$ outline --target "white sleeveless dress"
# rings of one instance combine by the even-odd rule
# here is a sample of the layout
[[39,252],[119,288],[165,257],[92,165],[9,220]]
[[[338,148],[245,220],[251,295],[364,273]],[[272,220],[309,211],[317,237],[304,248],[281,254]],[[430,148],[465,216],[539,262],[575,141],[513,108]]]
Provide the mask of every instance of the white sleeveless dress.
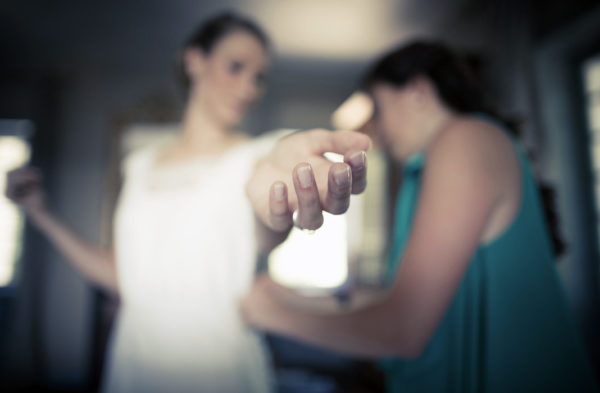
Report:
[[133,153],[125,160],[124,171],[125,181],[115,216],[115,248],[121,298],[121,306],[112,333],[102,391],[111,393],[122,392],[246,392],[267,393],[273,391],[267,350],[259,335],[245,326],[238,313],[238,303],[251,284],[254,275],[255,257],[253,214],[244,190],[246,181],[257,158],[271,148],[275,137],[258,138],[233,148],[218,158],[200,158],[182,165],[156,168],[156,158],[160,147],[147,148]]

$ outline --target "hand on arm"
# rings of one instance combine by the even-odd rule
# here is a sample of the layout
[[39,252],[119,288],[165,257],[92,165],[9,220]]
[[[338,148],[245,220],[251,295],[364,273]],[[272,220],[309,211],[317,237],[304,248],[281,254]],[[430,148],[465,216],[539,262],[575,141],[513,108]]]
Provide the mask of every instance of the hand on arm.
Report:
[[46,206],[44,194],[41,188],[42,177],[39,171],[33,168],[18,168],[8,173],[7,179],[6,196],[22,208],[32,221],[34,225],[40,229],[76,269],[87,279],[93,283],[113,293],[118,293],[116,272],[116,268],[112,251],[99,248],[89,244],[72,231],[49,211]]

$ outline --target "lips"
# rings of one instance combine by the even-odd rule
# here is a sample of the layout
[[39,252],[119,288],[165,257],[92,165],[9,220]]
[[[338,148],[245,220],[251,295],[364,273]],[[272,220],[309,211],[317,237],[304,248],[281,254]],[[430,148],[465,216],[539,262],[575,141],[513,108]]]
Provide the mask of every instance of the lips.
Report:
[[236,101],[231,104],[232,109],[236,112],[242,114],[240,113],[244,113],[247,109],[249,104],[243,101]]

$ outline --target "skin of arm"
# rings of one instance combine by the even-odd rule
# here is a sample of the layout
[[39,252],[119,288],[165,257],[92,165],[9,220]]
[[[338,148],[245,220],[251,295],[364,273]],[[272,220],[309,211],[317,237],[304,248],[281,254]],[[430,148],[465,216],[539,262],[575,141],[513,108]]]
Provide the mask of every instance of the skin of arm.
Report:
[[117,294],[117,281],[116,268],[112,251],[93,246],[83,240],[49,211],[46,205],[44,193],[41,188],[42,178],[40,171],[34,168],[24,167],[10,171],[7,175],[7,186],[5,192],[7,197],[22,208],[37,228],[46,235],[49,239],[76,269],[89,281],[114,294]]
[[30,213],[33,222],[48,238],[54,245],[66,258],[77,271],[86,279],[92,283],[113,294],[118,294],[118,286],[116,266],[113,251],[111,250],[105,250],[87,243],[46,209]]
[[413,228],[394,283],[386,297],[376,303],[357,311],[332,315],[326,315],[290,308],[274,295],[274,285],[268,278],[261,278],[242,304],[242,312],[249,323],[262,329],[283,335],[290,336],[320,347],[357,356],[376,358],[390,356],[408,358],[418,357],[423,351],[444,315],[456,291],[473,253],[481,240],[486,224],[502,196],[500,182],[495,180],[502,174],[502,156],[506,151],[495,148],[493,137],[474,126],[463,124],[459,126],[451,126],[440,134],[430,147]]
[[269,278],[266,273],[257,279],[265,286],[270,295],[287,306],[312,313],[331,314],[342,314],[357,310],[369,306],[382,300],[388,293],[388,289],[383,289],[379,287],[371,287],[355,285],[349,295],[342,303],[334,292],[317,296],[305,296],[289,288],[279,285]]

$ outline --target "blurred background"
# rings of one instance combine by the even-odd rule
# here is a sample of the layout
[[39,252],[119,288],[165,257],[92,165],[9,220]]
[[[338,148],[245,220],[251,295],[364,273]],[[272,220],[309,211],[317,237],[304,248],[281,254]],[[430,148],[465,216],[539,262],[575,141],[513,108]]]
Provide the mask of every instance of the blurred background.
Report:
[[[468,55],[494,94],[503,113],[523,121],[523,142],[534,158],[539,177],[554,187],[560,228],[567,247],[558,267],[596,369],[599,363],[600,187],[600,4],[593,0],[552,1],[434,0],[263,0],[79,1],[5,0],[0,3],[0,172],[28,161],[44,170],[49,205],[71,226],[92,241],[110,244],[112,207],[118,190],[118,166],[123,147],[136,142],[136,125],[174,122],[179,118],[184,96],[176,81],[176,60],[180,45],[199,21],[223,9],[238,10],[254,18],[271,36],[275,52],[266,95],[245,121],[242,127],[253,135],[280,128],[330,127],[330,114],[353,92],[359,75],[376,55],[413,37],[441,38]],[[0,389],[79,392],[96,392],[114,303],[86,284],[4,198],[0,198]],[[368,365],[273,337],[271,343],[279,372],[281,391],[377,391],[378,373]],[[4,188],[4,173],[0,173],[0,184]]]

